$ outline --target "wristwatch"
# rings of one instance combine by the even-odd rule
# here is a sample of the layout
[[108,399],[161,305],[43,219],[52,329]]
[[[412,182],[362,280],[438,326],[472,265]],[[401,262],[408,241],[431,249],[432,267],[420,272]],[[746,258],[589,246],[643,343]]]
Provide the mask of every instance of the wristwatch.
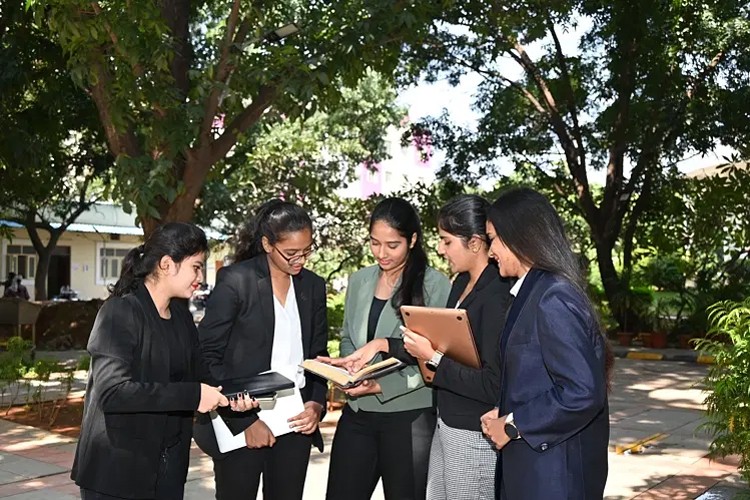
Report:
[[439,351],[435,351],[435,353],[431,359],[426,361],[426,367],[432,371],[436,371],[438,366],[442,359],[443,355],[444,354]]
[[516,440],[520,438],[520,433],[514,422],[514,421],[512,412],[506,416],[506,420],[504,430],[507,436],[512,440]]

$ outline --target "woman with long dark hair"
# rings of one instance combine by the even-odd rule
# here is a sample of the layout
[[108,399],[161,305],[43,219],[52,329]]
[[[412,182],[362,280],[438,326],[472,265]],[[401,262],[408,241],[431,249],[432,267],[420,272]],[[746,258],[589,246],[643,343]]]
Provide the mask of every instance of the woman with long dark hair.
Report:
[[[435,424],[432,390],[424,385],[417,367],[408,367],[399,371],[346,390],[349,400],[338,423],[331,454],[327,495],[328,500],[346,499],[350,500],[369,499],[378,481],[382,479],[386,499],[422,499],[425,495],[430,444]],[[400,337],[402,324],[398,308],[403,305],[443,306],[447,300],[450,284],[446,277],[427,265],[420,219],[413,206],[401,198],[386,198],[375,207],[370,218],[369,233],[370,248],[378,264],[358,271],[350,277],[346,295],[344,320],[340,350],[342,356],[347,356],[374,339]]]
[[435,371],[432,383],[438,410],[438,420],[431,447],[426,499],[481,500],[494,498],[496,453],[492,444],[481,432],[480,417],[495,406],[500,387],[499,338],[510,301],[510,281],[499,276],[497,266],[489,259],[489,242],[486,232],[489,203],[477,195],[460,195],[445,204],[438,212],[439,254],[446,259],[455,278],[446,307],[466,309],[481,362],[481,368],[468,367],[435,350],[428,339],[406,329],[403,338],[375,339],[348,357],[352,370],[357,371],[378,352],[386,352],[411,365],[418,359],[427,360],[427,367]]
[[185,223],[169,223],[157,228],[144,244],[131,250],[124,259],[120,278],[110,290],[111,294],[98,313],[87,346],[92,359],[86,393],[83,419],[71,476],[81,488],[83,500],[130,499],[182,499],[188,466],[194,411],[207,412],[228,404],[220,389],[200,382],[210,378],[202,364],[195,326],[185,300],[189,298],[202,280],[204,262],[208,249],[205,233],[194,225]]
[[327,355],[326,285],[323,279],[303,267],[314,249],[312,221],[307,213],[295,203],[275,199],[261,205],[240,235],[233,264],[219,270],[216,285],[208,301],[204,317],[199,326],[200,345],[207,365],[217,380],[246,378],[270,370],[291,374],[304,402],[304,411],[289,420],[290,433],[275,436],[256,410],[244,412],[219,412],[234,435],[244,433],[247,447],[221,454],[216,447],[211,423],[205,417],[196,423],[196,442],[213,457],[217,498],[224,500],[256,498],[262,474],[264,499],[301,500],[312,444],[322,450],[323,444],[318,425],[324,413],[327,390],[326,380],[304,372],[298,366],[303,360]]
[[587,296],[584,277],[579,263],[566,236],[561,219],[549,201],[541,194],[529,188],[518,188],[504,192],[490,208],[487,232],[491,241],[491,253],[498,262],[501,276],[519,278],[511,291],[515,297],[500,339],[502,382],[498,407],[482,416],[482,429],[500,451],[496,479],[496,495],[502,499],[601,499],[607,476],[607,450],[609,435],[609,421],[607,392],[612,356],[591,302]]

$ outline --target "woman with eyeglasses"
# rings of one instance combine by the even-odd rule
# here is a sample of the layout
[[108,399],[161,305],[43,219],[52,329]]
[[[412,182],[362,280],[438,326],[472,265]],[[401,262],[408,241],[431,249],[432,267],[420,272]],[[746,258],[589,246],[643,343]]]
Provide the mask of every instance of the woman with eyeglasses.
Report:
[[262,474],[264,499],[301,499],[312,445],[322,451],[323,443],[318,427],[325,410],[327,387],[325,379],[304,372],[298,365],[304,360],[327,354],[326,286],[324,279],[303,267],[314,249],[312,223],[308,214],[294,203],[275,199],[262,205],[240,234],[233,264],[219,270],[215,287],[208,301],[205,315],[199,326],[199,339],[205,361],[216,380],[245,378],[270,370],[295,373],[295,385],[300,389],[305,410],[288,421],[294,432],[276,437],[258,415],[258,410],[242,412],[224,411],[219,413],[234,435],[244,432],[247,446],[224,454],[217,452],[211,422],[205,418],[196,423],[195,440],[214,460],[216,498],[226,500],[256,498]]
[[[327,500],[364,500],[370,498],[377,483],[381,479],[386,500],[424,499],[425,495],[430,446],[436,422],[432,390],[425,386],[417,367],[409,366],[397,372],[369,381],[347,390],[349,400],[338,423],[332,447],[327,494]],[[444,306],[448,298],[450,283],[447,277],[427,265],[427,257],[423,248],[423,237],[419,215],[410,203],[400,198],[386,198],[375,207],[370,219],[369,245],[378,264],[359,270],[350,277],[346,294],[344,319],[340,350],[342,356],[347,356],[374,339],[400,338],[402,322],[399,310],[400,305]]]

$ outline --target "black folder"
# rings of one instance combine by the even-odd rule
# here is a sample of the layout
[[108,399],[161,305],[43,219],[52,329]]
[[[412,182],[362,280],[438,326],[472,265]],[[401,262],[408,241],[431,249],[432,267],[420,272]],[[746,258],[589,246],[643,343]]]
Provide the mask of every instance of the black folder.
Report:
[[271,394],[294,387],[293,381],[276,372],[269,372],[250,377],[238,379],[233,379],[224,381],[219,384],[222,388],[222,394],[229,398],[233,398],[243,394],[255,397]]

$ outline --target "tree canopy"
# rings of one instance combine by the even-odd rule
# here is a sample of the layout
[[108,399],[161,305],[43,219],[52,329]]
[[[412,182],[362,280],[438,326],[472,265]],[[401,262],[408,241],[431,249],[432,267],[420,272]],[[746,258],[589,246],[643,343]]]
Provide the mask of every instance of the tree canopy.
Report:
[[[160,221],[192,219],[196,201],[212,169],[233,150],[249,130],[261,123],[269,108],[288,117],[308,115],[340,99],[340,84],[353,88],[368,68],[388,74],[397,66],[404,41],[416,41],[424,34],[425,24],[416,22],[441,8],[440,2],[405,2],[398,0],[295,1],[251,2],[247,0],[191,2],[187,0],[131,0],[125,9],[121,2],[72,0],[28,0],[38,15],[48,15],[48,25],[68,56],[70,69],[76,81],[91,92],[112,153],[118,158],[115,196],[134,205],[147,233]],[[293,23],[300,31],[279,41],[279,29]]]
[[[430,134],[433,142],[447,150],[449,159],[444,174],[472,183],[483,175],[495,175],[498,157],[511,158],[516,165],[533,167],[563,200],[574,201],[566,206],[582,216],[587,222],[607,298],[614,301],[626,290],[634,236],[642,213],[659,203],[658,189],[675,171],[674,164],[689,154],[710,152],[718,141],[735,146],[746,144],[750,123],[739,119],[738,110],[748,99],[750,20],[747,2],[728,0],[675,2],[570,0],[559,2],[532,0],[511,3],[471,1],[453,3],[432,26],[424,42],[411,46],[404,68],[405,78],[448,79],[456,84],[468,72],[482,77],[473,107],[481,115],[475,129],[463,129],[438,116],[414,127],[414,134]],[[625,272],[617,270],[612,252],[619,243],[623,247]],[[590,171],[604,171],[605,181],[601,192],[593,187]]]

